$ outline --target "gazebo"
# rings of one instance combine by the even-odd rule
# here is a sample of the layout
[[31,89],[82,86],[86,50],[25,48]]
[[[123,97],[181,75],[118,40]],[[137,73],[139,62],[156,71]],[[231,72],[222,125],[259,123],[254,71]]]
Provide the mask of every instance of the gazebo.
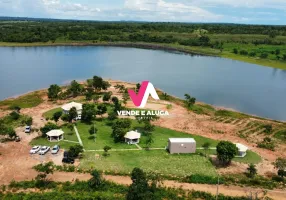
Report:
[[56,130],[52,130],[46,133],[47,137],[50,142],[56,142],[62,140],[63,140],[63,136],[64,132],[60,129]]
[[235,144],[238,149],[238,156],[236,157],[245,157],[248,149],[248,147],[242,144],[238,143]]
[[129,144],[138,144],[140,140],[141,135],[142,134],[136,131],[130,131],[126,133],[124,137],[125,138],[125,142]]

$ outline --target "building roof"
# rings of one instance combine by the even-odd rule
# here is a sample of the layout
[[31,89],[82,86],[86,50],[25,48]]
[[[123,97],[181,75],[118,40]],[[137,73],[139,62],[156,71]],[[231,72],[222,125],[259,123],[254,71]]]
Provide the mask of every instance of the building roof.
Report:
[[82,110],[82,104],[80,103],[72,102],[67,104],[66,104],[62,106],[62,109],[65,110],[69,111],[71,108],[75,107],[77,111],[78,110]]
[[236,146],[240,152],[246,152],[248,149],[248,147],[242,144],[238,143],[236,143]]
[[196,143],[196,141],[192,138],[169,138],[169,141],[172,143]]
[[130,131],[126,133],[124,137],[124,138],[131,139],[139,139],[141,137],[141,133],[140,133],[136,131]]
[[52,130],[46,133],[46,135],[52,137],[56,137],[64,134],[64,132],[60,129],[56,129],[58,130]]

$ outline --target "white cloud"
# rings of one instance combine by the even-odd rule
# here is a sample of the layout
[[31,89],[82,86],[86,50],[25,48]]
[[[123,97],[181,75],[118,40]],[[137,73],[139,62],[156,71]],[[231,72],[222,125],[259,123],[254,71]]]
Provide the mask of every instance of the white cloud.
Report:
[[222,16],[210,12],[197,6],[189,5],[181,3],[172,3],[162,0],[125,0],[125,8],[131,10],[138,11],[137,15],[148,19],[145,20],[160,21],[169,21],[167,20],[174,21],[198,21],[196,20],[203,21],[215,21],[223,17]]

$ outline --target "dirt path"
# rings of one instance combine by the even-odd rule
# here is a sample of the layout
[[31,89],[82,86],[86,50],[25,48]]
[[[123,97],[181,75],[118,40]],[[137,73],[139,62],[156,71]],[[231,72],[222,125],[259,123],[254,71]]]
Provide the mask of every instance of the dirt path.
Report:
[[[162,186],[166,187],[177,188],[177,189],[181,188],[185,190],[192,190],[208,192],[214,195],[215,195],[217,190],[217,185],[199,184],[181,183],[174,181],[166,180],[168,181],[163,181]],[[254,188],[247,187],[232,186],[228,186],[220,185],[219,188],[219,193],[229,196],[244,196],[249,195],[251,191],[253,194],[257,192],[262,196],[263,194],[263,190]],[[82,174],[62,172],[57,172],[50,176],[51,180],[62,182],[65,181],[75,181],[76,179],[80,180],[85,181],[89,180],[91,178],[90,174]],[[129,185],[132,183],[131,178],[127,176],[123,176],[103,175],[104,179],[111,181],[118,184]],[[286,191],[280,190],[268,190],[266,195],[276,200],[282,200],[286,199]]]

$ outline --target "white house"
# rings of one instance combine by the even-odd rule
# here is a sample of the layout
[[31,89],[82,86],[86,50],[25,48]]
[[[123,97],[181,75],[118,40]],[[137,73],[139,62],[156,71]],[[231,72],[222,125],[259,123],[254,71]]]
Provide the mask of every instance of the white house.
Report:
[[238,149],[238,156],[236,157],[245,157],[248,149],[248,147],[242,144],[238,143],[235,144]]
[[50,142],[56,142],[62,140],[63,140],[63,136],[64,132],[60,129],[56,129],[58,130],[52,130],[46,133],[47,137]]
[[196,151],[196,141],[192,138],[169,138],[168,145],[167,149],[168,149],[171,154],[176,153],[195,153]]
[[68,114],[71,108],[75,107],[77,111],[78,115],[81,115],[82,111],[82,104],[80,103],[75,102],[71,102],[71,103],[66,104],[62,106],[63,112],[66,114]]
[[130,131],[126,133],[124,137],[125,138],[125,142],[127,142],[129,144],[138,144],[140,140],[141,135],[142,134],[136,131]]

